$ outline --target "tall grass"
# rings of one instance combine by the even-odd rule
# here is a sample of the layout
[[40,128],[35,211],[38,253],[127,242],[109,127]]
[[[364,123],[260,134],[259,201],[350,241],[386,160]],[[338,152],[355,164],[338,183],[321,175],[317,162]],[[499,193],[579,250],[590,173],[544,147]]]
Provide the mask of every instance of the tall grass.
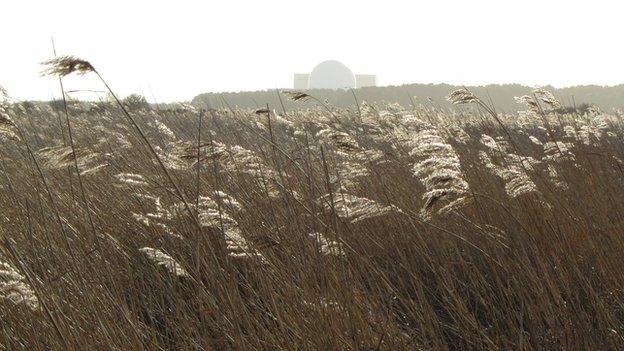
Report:
[[[624,349],[624,190],[622,117],[594,111],[584,115],[555,113],[554,98],[541,91],[519,100],[530,108],[519,116],[500,115],[468,91],[451,93],[454,102],[473,104],[459,112],[363,103],[353,111],[324,106],[281,115],[271,109],[198,110],[184,105],[178,110],[128,109],[118,104],[67,104],[67,116],[48,105],[5,102],[0,113],[0,349],[223,350],[367,350]],[[59,123],[59,118],[71,119],[72,147],[64,144],[68,123]],[[74,188],[79,174],[82,184],[80,197]]]

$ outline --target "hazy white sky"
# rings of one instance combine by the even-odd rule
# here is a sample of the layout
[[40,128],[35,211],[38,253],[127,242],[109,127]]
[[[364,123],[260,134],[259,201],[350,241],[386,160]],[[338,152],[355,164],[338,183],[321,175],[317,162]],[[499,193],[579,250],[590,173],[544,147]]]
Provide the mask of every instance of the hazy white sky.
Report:
[[[54,36],[59,55],[69,54],[89,60],[121,95],[140,93],[150,99],[159,101],[188,100],[201,92],[254,90],[292,87],[292,73],[310,71],[318,63],[327,59],[339,59],[355,72],[377,74],[380,85],[445,82],[466,84],[509,83],[564,86],[583,84],[614,85],[624,83],[624,46],[622,42],[624,3],[618,0],[566,1],[539,0],[505,1],[471,0],[385,1],[270,1],[214,0],[210,1],[106,0],[3,0],[1,6],[0,34],[0,83],[17,99],[48,99],[58,95],[58,82],[53,78],[40,76],[40,62],[53,56],[49,37]],[[67,78],[66,89],[100,89],[93,77]]]

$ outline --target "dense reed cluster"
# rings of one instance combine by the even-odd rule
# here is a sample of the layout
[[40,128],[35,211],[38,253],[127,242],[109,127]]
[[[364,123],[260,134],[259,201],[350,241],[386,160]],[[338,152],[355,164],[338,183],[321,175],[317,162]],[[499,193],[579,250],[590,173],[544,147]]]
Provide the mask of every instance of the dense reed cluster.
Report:
[[[594,110],[581,114],[559,114],[556,97],[541,89],[517,99],[528,108],[519,115],[500,115],[470,91],[460,90],[448,95],[458,107],[451,112],[417,105],[409,109],[393,104],[362,104],[351,109],[338,109],[318,101],[317,107],[287,113],[274,106],[257,110],[207,109],[182,105],[177,109],[134,109],[112,102],[93,104],[67,102],[66,106],[14,102],[3,98],[0,112],[0,349],[223,350],[373,350],[624,349],[624,189],[622,116]],[[90,64],[64,57],[48,73],[59,74],[96,72]],[[306,93],[291,92],[292,99],[312,101]]]

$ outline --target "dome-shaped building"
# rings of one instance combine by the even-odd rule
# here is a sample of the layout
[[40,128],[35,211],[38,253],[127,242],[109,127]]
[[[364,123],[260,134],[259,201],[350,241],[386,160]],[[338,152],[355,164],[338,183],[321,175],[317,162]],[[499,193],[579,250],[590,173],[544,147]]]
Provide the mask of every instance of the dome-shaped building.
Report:
[[317,65],[312,71],[309,77],[309,89],[347,89],[356,87],[356,81],[355,76],[349,68],[341,62],[333,60],[328,60]]
[[345,65],[338,61],[332,60],[328,60],[317,65],[310,74],[306,73],[295,73],[293,78],[293,88],[296,90],[319,89],[342,89],[361,88],[365,87],[376,86],[377,82],[375,75],[363,74],[354,75],[352,71]]

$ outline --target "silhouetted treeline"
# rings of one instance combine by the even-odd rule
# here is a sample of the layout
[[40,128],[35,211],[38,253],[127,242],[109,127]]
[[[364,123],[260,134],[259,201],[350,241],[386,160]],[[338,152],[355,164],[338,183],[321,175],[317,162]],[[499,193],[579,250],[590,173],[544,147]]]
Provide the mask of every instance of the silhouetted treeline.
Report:
[[[449,92],[462,87],[445,84],[412,84],[408,85],[380,87],[369,87],[351,90],[310,90],[306,92],[321,100],[327,100],[331,105],[339,107],[353,107],[356,98],[359,104],[363,101],[372,102],[395,102],[407,107],[413,104],[434,105],[438,107],[451,107],[446,98]],[[228,107],[259,108],[264,107],[268,104],[270,108],[291,110],[314,105],[313,100],[304,103],[291,101],[282,93],[281,102],[276,89],[267,91],[214,93],[207,93],[199,95],[192,100],[194,105],[205,107]],[[624,107],[624,85],[608,87],[592,85],[556,89],[550,86],[543,87],[554,93],[564,106],[578,106],[582,104],[595,104],[605,111]],[[499,111],[512,112],[525,109],[525,106],[519,105],[515,102],[514,97],[530,94],[533,88],[516,84],[505,84],[506,85],[468,86],[470,90],[486,101],[491,101]]]

